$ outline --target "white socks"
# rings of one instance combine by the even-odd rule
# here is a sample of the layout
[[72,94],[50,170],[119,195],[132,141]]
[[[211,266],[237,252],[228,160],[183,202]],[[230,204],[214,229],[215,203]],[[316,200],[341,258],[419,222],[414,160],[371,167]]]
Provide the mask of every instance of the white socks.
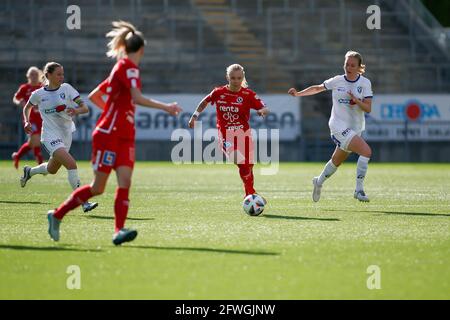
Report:
[[358,157],[357,167],[356,186],[356,191],[363,191],[364,187],[363,188],[364,179],[366,175],[368,167],[368,162],[371,159],[363,156]]
[[45,162],[35,167],[31,168],[30,173],[30,177],[35,175],[37,174],[41,174],[45,175],[48,174],[47,167],[48,162]]
[[324,169],[320,175],[318,179],[318,184],[321,185],[323,184],[326,179],[327,179],[336,172],[337,168],[332,162],[332,160],[329,160],[325,166]]
[[73,169],[71,170],[67,170],[68,172],[68,177],[69,183],[74,191],[76,189],[80,186],[80,181],[78,176],[78,172],[77,169]]

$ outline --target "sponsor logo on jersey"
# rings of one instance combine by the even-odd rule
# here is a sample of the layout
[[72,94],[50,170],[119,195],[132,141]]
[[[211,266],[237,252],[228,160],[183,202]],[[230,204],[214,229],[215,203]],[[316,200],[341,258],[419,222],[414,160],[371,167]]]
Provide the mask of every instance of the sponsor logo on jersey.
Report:
[[218,100],[217,103],[227,103],[227,102],[222,100]]
[[58,144],[63,143],[62,139],[58,138],[59,139],[53,140],[49,143],[51,144],[49,145],[54,146]]
[[220,111],[225,112],[232,112],[236,113],[239,112],[239,108],[238,107],[228,106],[220,106],[219,109]]
[[348,128],[344,130],[341,134],[344,138],[350,131],[350,129]]
[[352,103],[351,99],[347,99],[341,98],[342,99],[338,99],[338,102],[342,104],[352,104]]
[[346,90],[346,88],[344,87],[338,87],[337,90],[339,92],[345,92]]
[[60,95],[61,99],[65,99],[65,93],[60,93]]
[[238,98],[237,96],[236,102],[239,103],[239,104],[243,102],[243,98],[239,96]]
[[45,109],[44,112],[46,114],[58,113],[64,111],[66,109],[66,105],[62,104],[64,105],[59,105],[53,108],[49,109]]
[[107,166],[113,166],[115,162],[116,154],[115,152],[110,151],[106,150],[104,153],[102,160],[102,164],[106,165]]
[[131,69],[127,69],[126,72],[127,78],[139,78],[139,70],[135,68],[129,68]]
[[229,122],[235,122],[239,117],[239,115],[234,113],[228,112],[227,112],[223,114],[223,119]]
[[358,93],[362,93],[362,88],[363,87],[359,86],[357,88]]

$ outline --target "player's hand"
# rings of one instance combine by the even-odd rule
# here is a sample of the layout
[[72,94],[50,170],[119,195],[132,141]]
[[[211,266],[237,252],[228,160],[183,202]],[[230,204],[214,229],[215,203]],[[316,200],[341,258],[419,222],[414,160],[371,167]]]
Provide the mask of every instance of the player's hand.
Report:
[[26,134],[31,134],[32,132],[32,128],[31,123],[27,121],[27,122],[24,123],[24,130]]
[[178,116],[178,115],[182,110],[182,108],[178,106],[179,105],[175,102],[169,104],[166,110],[169,114],[174,116]]
[[358,99],[355,97],[351,91],[346,92],[350,95],[351,103],[352,105],[357,104]]
[[266,107],[264,108],[263,108],[257,111],[257,114],[262,117],[264,117],[270,113],[270,110]]
[[194,128],[195,124],[196,120],[197,122],[198,117],[193,115],[192,115],[190,119],[189,118],[189,122],[188,124],[189,128],[192,128],[190,129]]
[[291,88],[288,90],[288,94],[293,96],[296,97],[297,95],[297,90],[295,88]]
[[74,108],[67,108],[66,111],[67,114],[72,117],[76,116],[78,114],[78,110]]

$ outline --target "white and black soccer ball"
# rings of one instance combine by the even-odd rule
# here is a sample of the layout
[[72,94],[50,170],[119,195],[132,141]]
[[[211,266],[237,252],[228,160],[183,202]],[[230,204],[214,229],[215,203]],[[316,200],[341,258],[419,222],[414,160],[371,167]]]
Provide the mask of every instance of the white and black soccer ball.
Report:
[[253,194],[246,196],[243,202],[243,208],[245,213],[251,216],[257,216],[261,214],[264,210],[265,206],[265,202],[263,198],[260,195],[256,194]]

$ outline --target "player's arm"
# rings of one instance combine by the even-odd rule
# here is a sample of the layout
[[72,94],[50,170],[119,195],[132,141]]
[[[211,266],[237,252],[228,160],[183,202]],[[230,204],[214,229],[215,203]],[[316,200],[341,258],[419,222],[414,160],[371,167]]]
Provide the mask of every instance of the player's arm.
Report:
[[18,106],[22,108],[24,108],[26,104],[26,102],[22,95],[22,86],[15,94],[13,98],[13,103]]
[[322,85],[314,85],[307,88],[303,90],[299,91],[298,91],[294,88],[292,88],[288,90],[288,94],[293,95],[291,96],[297,97],[308,96],[317,94],[326,90],[324,84],[320,84]]
[[369,98],[364,98],[361,100],[355,97],[352,93],[353,92],[348,92],[348,93],[350,96],[352,101],[361,108],[364,112],[369,113],[371,112],[372,104],[372,98],[368,97]]
[[33,105],[29,102],[27,102],[23,108],[24,129],[24,130],[26,134],[31,134],[32,132],[32,127],[30,122],[29,121],[30,112],[33,107]]
[[177,116],[182,110],[182,108],[178,106],[179,105],[175,102],[169,103],[164,103],[153,99],[149,99],[143,96],[141,92],[138,88],[133,87],[129,90],[131,90],[131,95],[134,103],[145,107],[159,109],[165,111],[174,116]]
[[195,124],[195,122],[198,118],[200,114],[207,106],[209,102],[208,100],[208,96],[202,99],[202,100],[199,104],[194,112],[191,117],[188,124],[189,128],[194,128]]
[[103,101],[103,96],[106,94],[101,90],[100,86],[103,84],[101,84],[98,86],[93,90],[89,93],[88,97],[92,103],[96,105],[99,108],[103,110],[105,109],[106,104],[104,100]]
[[89,112],[89,108],[88,107],[81,98],[82,97],[78,97],[74,99],[74,102],[79,106],[76,108],[68,108],[66,112],[71,116],[77,116],[75,115],[85,114]]

